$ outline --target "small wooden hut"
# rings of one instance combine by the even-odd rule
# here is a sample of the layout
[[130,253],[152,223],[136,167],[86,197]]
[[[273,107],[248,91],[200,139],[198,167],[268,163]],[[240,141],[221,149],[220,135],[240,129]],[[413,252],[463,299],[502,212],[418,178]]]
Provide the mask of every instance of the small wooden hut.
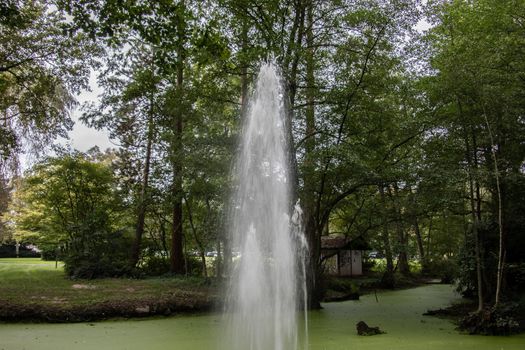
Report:
[[361,236],[353,238],[337,235],[321,236],[321,258],[324,263],[325,269],[328,274],[342,277],[361,276],[363,273],[363,261],[364,251],[371,249],[367,241]]

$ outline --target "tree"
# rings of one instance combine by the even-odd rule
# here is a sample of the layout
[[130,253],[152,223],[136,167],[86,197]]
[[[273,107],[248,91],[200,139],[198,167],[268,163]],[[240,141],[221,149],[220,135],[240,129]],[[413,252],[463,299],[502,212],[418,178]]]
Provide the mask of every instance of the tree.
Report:
[[[230,100],[231,86],[237,83],[223,72],[228,69],[229,53],[221,35],[216,29],[218,20],[213,13],[206,13],[209,20],[203,28],[195,19],[205,10],[200,6],[178,2],[143,3],[138,1],[128,4],[125,8],[113,1],[86,1],[79,7],[76,2],[63,1],[60,6],[73,16],[72,30],[81,30],[102,40],[111,54],[101,57],[108,69],[98,79],[105,89],[101,105],[91,107],[83,118],[92,125],[109,128],[113,136],[121,141],[121,158],[130,161],[119,162],[120,171],[126,174],[128,194],[137,210],[135,243],[130,264],[135,265],[138,260],[142,237],[150,214],[163,222],[150,222],[151,232],[164,232],[164,224],[169,223],[172,232],[170,248],[171,270],[182,274],[185,264],[183,250],[186,243],[196,243],[201,253],[210,242],[203,243],[196,235],[184,235],[185,229],[190,228],[192,233],[203,232],[190,219],[196,205],[191,195],[202,191],[192,188],[196,181],[192,174],[203,176],[203,162],[197,158],[205,150],[208,157],[215,153],[224,163],[229,164],[229,155],[223,151],[232,147],[231,132],[234,109],[228,104],[237,105]],[[197,206],[213,209],[223,207],[214,203],[222,194],[211,193],[199,198]],[[159,200],[172,205],[168,219],[163,205],[161,212],[156,212],[159,206],[149,211],[153,193],[161,194]],[[204,168],[217,175],[222,182],[217,185],[226,191],[226,174],[229,167],[224,165],[210,169],[207,163]],[[213,231],[217,232],[220,222],[214,222]],[[162,165],[171,163],[169,171]],[[224,144],[217,143],[217,139],[224,140]],[[217,96],[227,96],[223,101]],[[201,169],[193,169],[196,163]],[[122,10],[118,16],[116,9]]]
[[42,248],[63,249],[65,254],[64,262],[66,271],[70,276],[92,278],[94,277],[120,275],[128,272],[125,232],[125,215],[111,170],[107,164],[90,160],[87,155],[76,152],[65,152],[61,156],[48,158],[34,166],[20,182],[16,190],[15,199],[11,209],[14,213],[12,220],[15,226],[15,234],[40,245]]
[[72,128],[73,122],[70,117],[70,112],[75,104],[73,94],[78,93],[81,88],[87,88],[89,70],[92,63],[91,56],[96,50],[96,46],[87,42],[84,35],[67,35],[62,28],[65,18],[45,1],[8,1],[2,3],[0,18],[0,164],[2,171],[13,171],[17,166],[17,155],[29,147],[35,152],[45,150],[57,136],[67,137],[67,131]]
[[10,241],[12,233],[8,226],[8,223],[5,217],[11,197],[11,189],[7,180],[0,172],[0,242]]
[[[521,3],[484,0],[474,2],[460,1],[438,3],[431,7],[436,25],[427,37],[432,57],[431,63],[435,73],[432,78],[431,93],[442,126],[451,139],[462,140],[464,145],[461,149],[464,154],[465,170],[471,219],[471,234],[466,238],[473,243],[477,269],[476,279],[478,299],[478,311],[482,310],[485,303],[494,297],[494,306],[498,306],[502,292],[505,256],[514,256],[507,241],[519,242],[522,236],[515,228],[516,219],[511,208],[522,204],[510,199],[510,183],[515,185],[512,191],[520,191],[519,179],[524,176],[519,169],[525,157],[521,141],[523,126],[520,116],[523,112],[522,94],[523,54],[523,24],[520,19],[525,10]],[[493,253],[498,259],[492,260]],[[495,285],[488,280],[496,281]]]

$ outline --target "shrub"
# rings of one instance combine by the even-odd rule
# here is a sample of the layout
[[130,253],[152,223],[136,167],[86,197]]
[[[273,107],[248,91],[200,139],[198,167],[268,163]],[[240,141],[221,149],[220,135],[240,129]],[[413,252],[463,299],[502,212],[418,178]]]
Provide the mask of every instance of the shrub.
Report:
[[47,261],[54,261],[58,259],[60,254],[58,253],[56,248],[52,247],[46,247],[41,249],[41,256],[42,260]]
[[[5,245],[0,245],[0,258],[13,258],[17,257],[15,244],[3,244]],[[40,257],[39,253],[32,250],[23,245],[19,245],[19,252],[18,257],[24,258],[27,257]]]
[[449,284],[454,282],[458,276],[458,267],[457,262],[453,259],[440,259],[438,260],[434,260],[424,263],[422,269],[425,275],[440,278],[442,283]]
[[514,264],[510,264],[505,266],[506,272],[506,282],[510,289],[516,292],[521,292],[525,291],[525,263],[518,263]]
[[144,258],[140,268],[143,273],[148,276],[158,276],[163,275],[169,273],[170,269],[170,263],[169,259],[165,257],[152,254]]
[[325,288],[339,292],[351,294],[352,293],[359,293],[359,286],[353,281],[349,279],[345,278],[329,277],[325,277]]
[[129,254],[131,245],[131,241],[125,236],[122,231],[117,231],[112,233],[100,232],[91,233],[91,240],[83,240],[72,246],[68,247],[65,253],[64,261],[66,273],[73,278],[83,278],[114,277],[126,275],[131,275],[133,272],[129,265]]

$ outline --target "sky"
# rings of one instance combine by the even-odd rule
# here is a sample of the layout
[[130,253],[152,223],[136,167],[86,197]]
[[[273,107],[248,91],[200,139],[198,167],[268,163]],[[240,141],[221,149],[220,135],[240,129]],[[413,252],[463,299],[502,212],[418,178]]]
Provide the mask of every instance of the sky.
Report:
[[82,113],[81,107],[83,103],[89,101],[94,102],[98,100],[98,95],[102,92],[96,81],[96,73],[92,71],[90,78],[90,85],[91,91],[86,90],[79,94],[76,98],[80,105],[72,112],[72,118],[75,122],[73,130],[69,132],[69,140],[63,139],[59,140],[59,143],[64,144],[69,144],[74,148],[80,151],[85,151],[97,145],[102,151],[108,148],[116,148],[117,144],[111,142],[109,138],[109,133],[105,130],[96,130],[87,126],[79,120]]

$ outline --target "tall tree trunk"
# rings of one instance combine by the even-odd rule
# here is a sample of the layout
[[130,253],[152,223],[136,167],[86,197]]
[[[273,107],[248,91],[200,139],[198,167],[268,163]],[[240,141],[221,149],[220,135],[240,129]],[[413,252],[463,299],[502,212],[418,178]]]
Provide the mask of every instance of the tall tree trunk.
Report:
[[[475,248],[476,271],[477,281],[478,303],[477,313],[482,312],[484,305],[483,280],[482,273],[482,265],[480,241],[478,229],[479,228],[480,210],[480,201],[479,193],[477,193],[478,197],[478,203],[476,204],[475,194],[476,190],[476,186],[474,178],[472,174],[473,169],[477,169],[477,164],[476,145],[474,132],[472,132],[474,146],[471,150],[467,129],[463,120],[464,125],[463,126],[464,140],[466,148],[467,168],[467,172],[469,189],[471,214],[473,223],[472,226],[472,232]],[[458,97],[458,106],[460,114],[460,118],[464,118],[462,109],[462,105]]]
[[320,308],[321,293],[320,274],[322,273],[320,263],[321,248],[320,245],[323,226],[320,226],[317,219],[315,193],[315,157],[314,153],[316,145],[315,140],[315,131],[316,127],[315,118],[315,70],[313,24],[313,3],[310,1],[306,9],[306,85],[306,106],[305,110],[306,124],[306,132],[304,146],[305,157],[303,167],[303,179],[304,187],[303,204],[305,216],[305,232],[310,249],[310,265],[309,270],[311,275],[307,279],[308,283],[309,297],[308,306],[311,308]]
[[427,242],[427,250],[426,248],[427,261],[432,255],[431,245],[432,241],[432,236],[433,220],[433,216],[431,215],[430,214],[428,227]]
[[130,261],[130,266],[134,267],[138,263],[140,256],[141,246],[145,223],[145,219],[147,208],[147,194],[149,183],[149,178],[151,158],[151,154],[154,131],[153,114],[153,108],[154,102],[152,96],[150,102],[150,114],[148,120],[147,142],[145,160],[141,189],[138,206],[137,225],[136,223],[135,237],[132,248],[131,260]]
[[494,170],[494,174],[496,182],[496,187],[498,199],[498,218],[499,240],[498,265],[497,268],[497,282],[495,298],[494,308],[498,308],[501,294],[504,263],[504,256],[505,258],[504,249],[504,234],[503,230],[502,209],[502,194],[500,186],[500,180],[497,157],[495,148],[496,148],[492,131],[486,112],[483,106],[484,116],[488,131],[491,143],[491,150],[493,161]]
[[380,193],[380,197],[383,208],[382,213],[383,228],[382,233],[382,238],[384,249],[385,256],[386,260],[386,269],[384,274],[382,278],[382,284],[387,287],[392,288],[395,286],[394,268],[392,251],[391,247],[390,240],[388,225],[389,223],[385,192],[383,182],[378,187]]
[[418,248],[419,255],[422,262],[424,265],[426,262],[426,256],[423,244],[423,241],[420,229],[419,222],[417,215],[414,215],[413,219],[414,231],[416,236],[416,240]]
[[294,21],[290,33],[288,45],[283,62],[283,68],[287,78],[285,103],[286,109],[285,121],[288,138],[288,147],[289,149],[288,160],[291,172],[290,177],[293,183],[291,208],[298,198],[298,190],[299,184],[296,154],[292,124],[292,120],[294,116],[294,109],[297,90],[297,80],[299,61],[301,57],[304,32],[305,11],[306,7],[302,0],[294,1]]
[[166,259],[167,258],[169,257],[168,252],[167,237],[166,226],[166,222],[163,211],[157,214],[158,216],[160,230],[161,238],[161,242],[163,249],[163,255]]
[[412,192],[412,188],[409,188],[410,202],[411,208],[412,224],[414,228],[414,232],[416,237],[416,241],[418,249],[419,255],[421,261],[423,266],[427,265],[426,264],[426,256],[425,252],[419,223],[417,210],[416,209],[418,205],[416,198],[416,193]]
[[184,273],[183,240],[183,190],[182,186],[183,152],[182,142],[183,124],[183,70],[185,53],[184,48],[186,25],[184,20],[185,4],[182,0],[179,6],[182,6],[181,17],[177,25],[178,46],[177,51],[178,58],[176,76],[176,92],[178,100],[177,106],[175,107],[173,131],[172,152],[171,158],[173,175],[172,186],[173,205],[172,220],[173,221],[170,257],[170,268],[172,273],[180,274]]
[[[476,211],[477,218],[478,222],[482,222],[481,205],[482,207],[481,187],[479,181],[478,182],[474,176],[472,178],[474,182],[475,195]],[[471,161],[473,164],[473,169],[478,170],[480,163],[478,157],[478,152],[477,137],[475,132],[473,128],[470,128],[472,139],[472,156]]]
[[408,237],[404,229],[401,211],[399,203],[399,190],[397,182],[394,182],[393,189],[393,193],[390,193],[393,201],[394,209],[396,218],[395,221],[395,225],[397,233],[399,250],[398,259],[398,263],[397,265],[402,275],[406,276],[410,274],[407,251],[408,249]]
[[479,226],[478,217],[476,213],[476,209],[474,195],[474,185],[473,181],[472,176],[469,169],[468,177],[470,196],[470,202],[473,224],[472,229],[472,233],[475,245],[476,272],[477,278],[478,300],[478,307],[477,311],[480,312],[483,310],[484,304],[483,289],[483,285],[481,255],[481,251],[479,239],[478,228]]
[[201,263],[202,273],[203,277],[207,278],[208,277],[207,273],[206,262],[204,246],[198,236],[198,234],[194,224],[193,218],[192,209],[188,200],[185,197],[185,200],[188,216],[189,223],[193,233],[194,239],[196,243],[199,250],[199,254],[201,259]]

